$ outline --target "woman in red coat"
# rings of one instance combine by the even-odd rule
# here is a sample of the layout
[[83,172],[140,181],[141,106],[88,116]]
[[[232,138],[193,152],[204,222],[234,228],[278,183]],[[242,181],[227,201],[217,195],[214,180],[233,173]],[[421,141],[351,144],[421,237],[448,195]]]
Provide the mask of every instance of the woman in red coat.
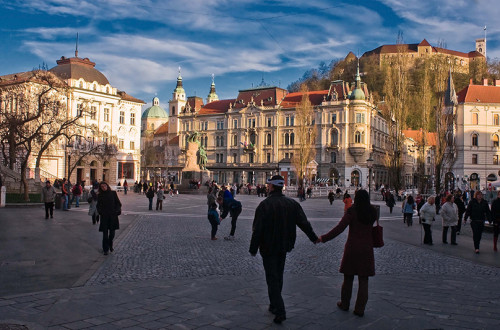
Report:
[[349,231],[340,268],[340,272],[344,274],[344,280],[341,292],[341,300],[336,305],[341,309],[348,312],[351,298],[354,276],[358,275],[359,286],[358,293],[354,310],[354,314],[358,316],[363,316],[366,304],[368,300],[368,276],[375,276],[375,270],[372,235],[372,228],[377,216],[377,211],[370,203],[369,194],[364,190],[358,190],[355,195],[355,201],[353,207],[349,208],[341,220],[339,224],[326,234],[320,237],[320,241],[324,243],[334,238],[343,232],[348,225]]

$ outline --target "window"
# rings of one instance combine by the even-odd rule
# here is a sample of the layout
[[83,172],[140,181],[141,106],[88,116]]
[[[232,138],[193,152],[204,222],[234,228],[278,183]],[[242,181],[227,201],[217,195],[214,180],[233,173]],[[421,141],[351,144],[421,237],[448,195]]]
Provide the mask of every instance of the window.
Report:
[[77,105],[77,117],[81,117],[83,113],[83,105],[84,104],[80,103],[78,104]]
[[108,108],[104,108],[104,120],[105,122],[109,122],[110,120],[110,109]]
[[233,135],[232,144],[233,146],[237,146],[238,144],[238,137],[237,135]]
[[337,122],[337,114],[332,114],[331,118],[331,122],[332,124],[336,124]]
[[472,116],[472,125],[478,125],[478,113],[473,113]]
[[290,138],[289,133],[285,133],[285,136],[284,141],[285,145],[289,145],[290,143]]
[[356,113],[355,118],[356,123],[365,123],[365,114],[363,113]]
[[224,121],[217,121],[217,130],[221,130],[224,129]]
[[498,160],[499,159],[498,155],[494,155],[493,158],[493,165],[499,165]]
[[135,142],[134,141],[130,141],[130,150],[135,150]]
[[476,146],[477,148],[478,144],[478,134],[472,134],[472,146]]
[[108,144],[109,140],[109,137],[107,133],[104,133],[103,136],[103,142],[106,144]]
[[90,118],[94,120],[96,119],[97,109],[97,107],[95,106],[91,106]]
[[493,146],[495,147],[499,147],[499,136],[496,134],[494,134],[493,137]]
[[255,146],[256,144],[256,136],[255,132],[252,132],[250,135],[250,143]]
[[476,154],[472,154],[472,164],[478,164],[478,155]]
[[272,127],[272,118],[271,117],[267,117],[267,127]]
[[120,124],[124,124],[125,122],[125,113],[124,111],[120,111],[119,122]]
[[494,124],[492,125],[499,126],[500,126],[500,115],[498,114],[494,114],[493,118],[494,120],[493,119]]
[[337,146],[338,144],[338,131],[335,129],[333,129],[331,135],[331,145],[333,146]]
[[357,143],[361,143],[361,132],[357,131],[355,133],[355,141],[353,142]]
[[271,145],[272,143],[272,137],[270,133],[268,133],[266,139],[266,143],[267,145]]
[[254,163],[254,155],[255,154],[251,153],[249,155],[249,163]]
[[285,153],[285,158],[289,158],[289,153]]
[[331,163],[336,163],[336,154],[337,153],[333,152],[331,154]]
[[294,145],[294,134],[293,131],[290,135],[290,145]]
[[220,145],[220,140],[219,136],[216,136],[216,147],[219,147]]
[[256,124],[255,118],[249,118],[248,121],[248,127],[251,128],[255,128],[255,124]]
[[285,126],[290,126],[290,118],[288,115],[285,119]]
[[120,149],[124,149],[124,140],[123,139],[119,139],[119,147]]
[[118,162],[118,178],[134,178],[134,163],[130,162],[131,163],[123,162]]
[[291,116],[290,121],[291,126],[294,126],[294,116]]
[[203,121],[205,122],[201,122],[201,130],[208,130],[208,121]]
[[236,164],[237,162],[237,154],[235,153],[233,153],[233,163]]
[[135,125],[135,113],[131,113],[130,116],[130,125]]
[[175,110],[176,112],[175,106],[172,106],[172,116],[175,116],[176,115]]
[[267,163],[271,163],[271,154],[269,153],[267,153],[266,157]]

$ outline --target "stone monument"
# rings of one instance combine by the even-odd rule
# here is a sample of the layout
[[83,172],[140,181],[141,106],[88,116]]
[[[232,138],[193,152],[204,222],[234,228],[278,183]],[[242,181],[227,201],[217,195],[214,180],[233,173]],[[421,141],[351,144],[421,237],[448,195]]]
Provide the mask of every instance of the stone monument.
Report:
[[[200,141],[201,136],[199,132],[195,131],[189,135],[186,153],[186,162],[181,174],[181,184],[179,188],[180,192],[189,193],[201,192],[205,193],[205,189],[200,189],[206,186],[202,185],[211,179],[210,171],[206,170],[207,158],[206,152]],[[200,182],[200,188],[199,190],[192,188],[192,181]]]

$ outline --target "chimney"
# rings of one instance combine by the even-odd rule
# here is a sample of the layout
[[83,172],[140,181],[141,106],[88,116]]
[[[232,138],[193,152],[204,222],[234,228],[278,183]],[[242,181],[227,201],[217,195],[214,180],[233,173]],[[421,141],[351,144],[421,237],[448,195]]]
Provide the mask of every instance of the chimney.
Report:
[[488,86],[488,80],[489,79],[485,78],[483,80],[483,86]]
[[474,79],[470,78],[469,85],[473,85],[473,80]]

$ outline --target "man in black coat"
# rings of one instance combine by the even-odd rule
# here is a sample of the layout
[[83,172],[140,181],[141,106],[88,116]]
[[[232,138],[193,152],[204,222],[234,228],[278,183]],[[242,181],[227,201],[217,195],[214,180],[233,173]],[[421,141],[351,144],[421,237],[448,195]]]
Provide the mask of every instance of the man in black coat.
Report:
[[270,196],[260,203],[256,210],[253,225],[253,230],[249,252],[254,257],[259,249],[263,260],[270,303],[269,311],[275,315],[274,322],[279,324],[286,319],[286,313],[284,304],[281,293],[283,285],[283,277],[286,254],[293,249],[296,239],[296,226],[298,226],[308,237],[313,243],[317,243],[318,237],[314,232],[300,204],[294,200],[283,195],[282,191],[284,184],[284,178],[277,174],[267,181]]

